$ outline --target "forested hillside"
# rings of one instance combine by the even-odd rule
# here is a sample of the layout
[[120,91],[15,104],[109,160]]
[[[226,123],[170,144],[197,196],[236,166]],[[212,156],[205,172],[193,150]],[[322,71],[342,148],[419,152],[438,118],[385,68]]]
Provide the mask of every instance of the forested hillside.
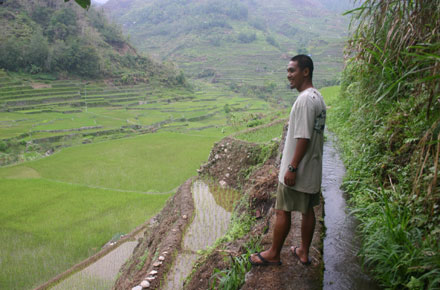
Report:
[[103,14],[94,9],[86,11],[74,2],[73,3],[56,0],[41,1],[35,0],[6,0],[0,7],[0,23],[2,27],[0,34],[0,67],[7,70],[33,74],[48,73],[63,78],[70,76],[78,76],[90,78],[118,78],[128,83],[141,82],[147,82],[156,79],[173,84],[183,83],[184,79],[170,67],[166,67],[138,54],[134,48],[127,42],[119,27],[109,22]]
[[203,1],[199,0],[184,1],[172,0],[150,0],[146,1],[134,0],[117,1],[111,0],[104,5],[105,9],[117,22],[121,23],[136,47],[142,51],[146,51],[159,60],[170,60],[176,62],[190,77],[214,83],[224,84],[234,91],[262,97],[272,96],[280,98],[288,94],[288,87],[285,81],[285,68],[290,56],[299,53],[312,54],[317,67],[315,77],[316,85],[321,86],[337,83],[343,64],[342,53],[347,34],[348,18],[341,16],[341,11],[350,7],[347,1],[289,0],[248,0],[244,1],[230,0],[221,2],[212,0]]
[[371,267],[377,278],[386,289],[440,289],[440,194],[439,177],[440,129],[440,89],[439,85],[440,43],[440,1],[388,1],[368,0],[353,12],[353,31],[347,52],[351,57],[344,72],[342,83],[342,97],[327,103],[331,108],[328,115],[331,129],[337,132],[343,149],[348,170],[345,187],[351,195],[356,214],[361,221],[360,227],[364,237],[361,254],[367,265]]

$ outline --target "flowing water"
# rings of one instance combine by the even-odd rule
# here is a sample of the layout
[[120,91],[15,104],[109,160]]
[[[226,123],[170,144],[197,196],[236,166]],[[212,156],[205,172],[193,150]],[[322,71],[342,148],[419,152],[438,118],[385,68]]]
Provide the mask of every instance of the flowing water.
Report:
[[174,264],[167,276],[168,278],[163,289],[172,290],[182,289],[183,285],[183,280],[190,274],[193,265],[200,255],[196,254],[198,250],[202,250],[209,246],[213,245],[215,241],[226,233],[231,217],[231,207],[227,205],[234,199],[236,195],[233,191],[227,190],[216,191],[214,195],[210,190],[209,186],[199,179],[193,182],[192,190],[195,206],[195,217],[184,236],[182,252],[178,255]]
[[343,290],[347,289],[364,290],[370,290],[379,289],[376,284],[365,272],[361,267],[360,262],[356,255],[359,249],[359,241],[356,235],[356,227],[357,223],[354,217],[349,215],[346,202],[347,196],[340,188],[345,171],[345,168],[334,146],[333,142],[334,137],[326,131],[328,138],[324,146],[323,169],[323,178],[322,185],[325,202],[325,217],[326,235],[324,239],[324,263],[325,267],[323,289],[328,290]]

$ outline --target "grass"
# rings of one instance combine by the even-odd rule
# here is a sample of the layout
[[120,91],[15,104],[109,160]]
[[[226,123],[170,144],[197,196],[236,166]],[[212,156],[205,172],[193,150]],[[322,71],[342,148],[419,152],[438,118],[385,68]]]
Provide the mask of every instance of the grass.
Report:
[[145,192],[149,191],[156,192],[167,192],[177,187],[186,179],[195,174],[201,163],[207,159],[212,145],[219,138],[213,137],[195,136],[171,132],[161,132],[134,137],[67,148],[49,157],[21,165],[0,169],[0,177],[14,177],[15,174],[21,175],[20,169],[27,171],[31,168],[43,178],[61,182],[124,190]]
[[[368,103],[358,101],[365,93],[356,84],[348,88],[351,92],[350,97],[343,96],[344,91],[340,92],[338,87],[322,90],[328,109],[328,128],[337,134],[343,158],[347,171],[343,186],[350,195],[350,204],[353,212],[360,221],[359,229],[364,237],[360,253],[365,264],[371,268],[376,279],[385,287],[389,289],[438,289],[440,268],[438,234],[438,207],[433,207],[433,215],[426,211],[427,205],[423,191],[419,195],[411,193],[412,178],[411,169],[413,164],[410,160],[404,164],[399,164],[408,152],[401,152],[396,159],[394,151],[383,149],[384,145],[380,122],[385,122],[377,119],[374,110],[368,109]],[[387,124],[394,124],[394,132],[404,126],[406,134],[414,134],[420,121],[416,116],[406,117],[401,122],[393,108],[389,108],[389,115],[382,116]],[[426,174],[424,179],[428,180],[433,177]],[[385,138],[390,143],[389,136]]]
[[0,276],[0,284],[2,289],[28,289],[36,286],[96,252],[117,233],[127,233],[157,212],[163,205],[170,194],[146,194],[97,189],[84,186],[59,183],[37,178],[33,179],[24,178],[16,179],[0,178],[0,196],[2,201],[0,205],[0,243],[3,245],[0,250],[0,260],[2,270]]
[[252,267],[251,263],[249,262],[249,258],[252,254],[256,252],[260,252],[262,249],[258,240],[251,240],[244,245],[245,250],[246,248],[246,253],[230,258],[230,267],[226,269],[221,270],[216,268],[211,278],[212,280],[211,289],[219,289],[230,290],[239,289],[245,282],[245,277],[246,273],[250,271]]
[[250,142],[261,143],[265,143],[270,141],[275,138],[277,138],[281,139],[281,137],[285,123],[284,122],[280,122],[280,123],[267,127],[262,128],[251,132],[240,134],[235,136],[235,138],[246,141]]

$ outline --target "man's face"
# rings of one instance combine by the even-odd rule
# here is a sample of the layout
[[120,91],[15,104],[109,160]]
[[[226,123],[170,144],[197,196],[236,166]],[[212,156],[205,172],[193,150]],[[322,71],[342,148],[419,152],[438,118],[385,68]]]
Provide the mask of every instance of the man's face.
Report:
[[290,61],[287,68],[287,77],[290,83],[290,88],[293,89],[299,89],[303,83],[305,79],[304,73],[298,65],[297,61]]

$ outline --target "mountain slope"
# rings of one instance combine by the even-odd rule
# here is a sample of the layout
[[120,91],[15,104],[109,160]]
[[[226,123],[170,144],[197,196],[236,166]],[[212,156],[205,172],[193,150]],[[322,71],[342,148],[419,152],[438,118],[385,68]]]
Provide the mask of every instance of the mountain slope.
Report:
[[319,86],[337,83],[338,74],[342,69],[342,52],[349,20],[340,15],[341,8],[350,8],[346,1],[312,0],[248,0],[244,1],[232,0],[219,1],[209,0],[191,0],[187,1],[171,0],[126,0],[122,1],[110,0],[104,7],[111,17],[123,25],[123,29],[129,34],[135,46],[141,51],[147,51],[157,59],[174,61],[191,77],[228,85],[233,90],[247,94],[255,94],[262,97],[284,95],[287,91],[287,85],[285,81],[285,66],[290,56],[299,53],[311,54],[316,64],[315,84]]
[[66,3],[56,0],[41,1],[33,0],[7,0],[0,7],[0,23],[3,28],[0,32],[0,67],[10,71],[19,71],[33,74],[44,73],[56,74],[61,77],[72,75],[90,78],[122,78],[139,81],[150,81],[154,78],[176,83],[178,74],[171,68],[157,63],[146,57],[139,55],[123,36],[119,27],[109,22],[104,14],[94,9],[87,11],[81,8],[75,3]]

